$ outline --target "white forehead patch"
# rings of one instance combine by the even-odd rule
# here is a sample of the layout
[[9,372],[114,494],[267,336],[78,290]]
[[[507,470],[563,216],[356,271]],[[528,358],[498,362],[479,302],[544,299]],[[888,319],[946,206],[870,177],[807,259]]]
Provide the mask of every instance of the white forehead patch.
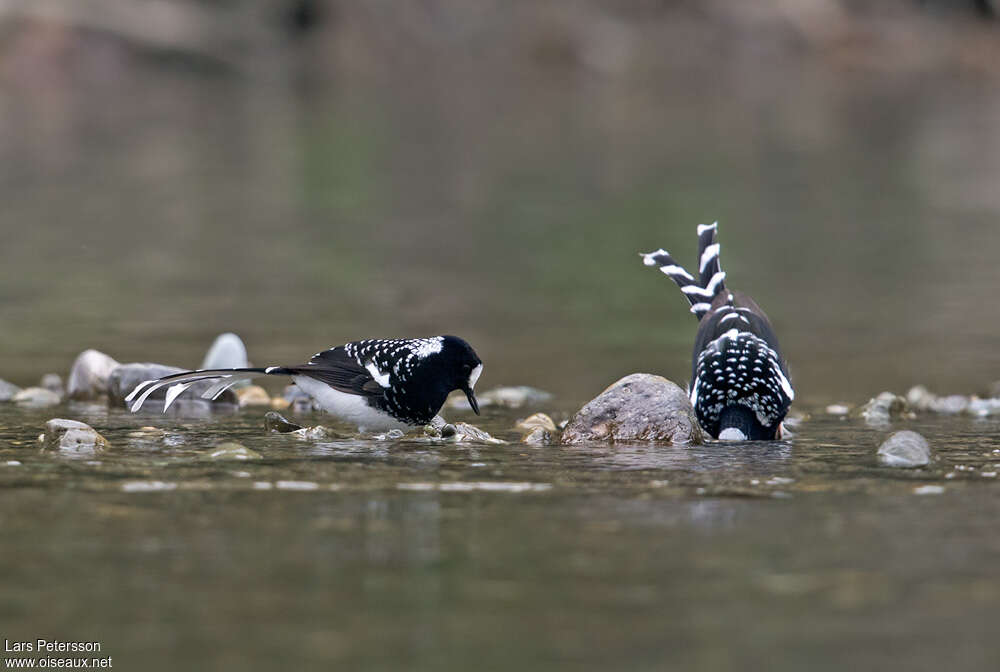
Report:
[[478,380],[482,373],[483,369],[483,365],[479,363],[470,373],[469,378],[469,382],[468,386],[470,390],[474,388]]
[[422,359],[434,354],[441,352],[443,345],[443,337],[435,337],[427,339],[420,339],[414,343],[413,354],[419,358]]

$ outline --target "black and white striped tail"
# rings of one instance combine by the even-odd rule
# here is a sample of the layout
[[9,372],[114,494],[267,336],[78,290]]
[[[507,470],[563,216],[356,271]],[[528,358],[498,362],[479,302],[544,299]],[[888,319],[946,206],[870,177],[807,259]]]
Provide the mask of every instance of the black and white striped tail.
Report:
[[135,387],[125,399],[132,413],[137,412],[152,393],[168,385],[163,409],[164,413],[179,395],[196,383],[208,380],[220,381],[202,393],[201,398],[214,400],[233,385],[241,381],[264,375],[293,375],[298,371],[284,367],[268,367],[265,368],[215,369],[199,370],[174,374],[158,379],[144,381]]
[[668,252],[662,249],[649,253],[640,253],[646,266],[656,266],[676,283],[691,305],[690,311],[695,314],[699,320],[711,309],[712,302],[716,296],[725,290],[725,274],[721,269],[719,260],[720,246],[716,239],[718,222],[708,225],[701,225],[697,227],[698,239],[699,277],[697,279],[674,260]]

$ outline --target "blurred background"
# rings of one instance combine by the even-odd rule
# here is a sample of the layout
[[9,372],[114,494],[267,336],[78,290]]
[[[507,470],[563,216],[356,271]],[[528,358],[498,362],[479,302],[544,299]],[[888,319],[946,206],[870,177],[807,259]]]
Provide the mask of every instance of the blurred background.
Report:
[[695,322],[669,279],[642,266],[636,253],[664,247],[694,266],[696,224],[718,220],[729,284],[754,295],[776,324],[803,404],[859,399],[919,382],[943,392],[977,392],[997,377],[1000,273],[1000,34],[992,0],[770,0],[751,3],[655,0],[502,2],[453,0],[391,1],[0,0],[0,376],[27,385],[49,370],[66,372],[76,353],[93,346],[120,360],[196,366],[216,333],[232,330],[243,336],[256,363],[294,363],[317,350],[352,339],[456,333],[470,340],[487,362],[483,385],[528,384],[583,401],[623,374],[643,370],[687,382]]

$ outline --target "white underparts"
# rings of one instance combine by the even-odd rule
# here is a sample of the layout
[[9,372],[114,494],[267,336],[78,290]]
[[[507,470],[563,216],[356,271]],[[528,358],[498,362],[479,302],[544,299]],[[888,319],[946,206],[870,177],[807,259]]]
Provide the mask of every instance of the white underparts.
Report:
[[395,419],[388,414],[369,405],[364,397],[339,391],[320,381],[304,376],[294,376],[293,380],[301,389],[311,396],[324,411],[347,423],[355,425],[362,431],[382,431],[407,428],[406,424]]
[[719,440],[726,441],[743,441],[747,440],[747,436],[739,429],[734,427],[728,427],[719,434]]

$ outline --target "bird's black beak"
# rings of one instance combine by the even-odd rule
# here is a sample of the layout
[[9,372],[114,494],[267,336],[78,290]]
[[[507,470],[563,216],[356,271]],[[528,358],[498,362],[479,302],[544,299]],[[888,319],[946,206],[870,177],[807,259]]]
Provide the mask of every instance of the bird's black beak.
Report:
[[472,409],[476,415],[480,415],[480,411],[478,402],[471,388],[466,387],[462,389],[466,395],[470,405]]

